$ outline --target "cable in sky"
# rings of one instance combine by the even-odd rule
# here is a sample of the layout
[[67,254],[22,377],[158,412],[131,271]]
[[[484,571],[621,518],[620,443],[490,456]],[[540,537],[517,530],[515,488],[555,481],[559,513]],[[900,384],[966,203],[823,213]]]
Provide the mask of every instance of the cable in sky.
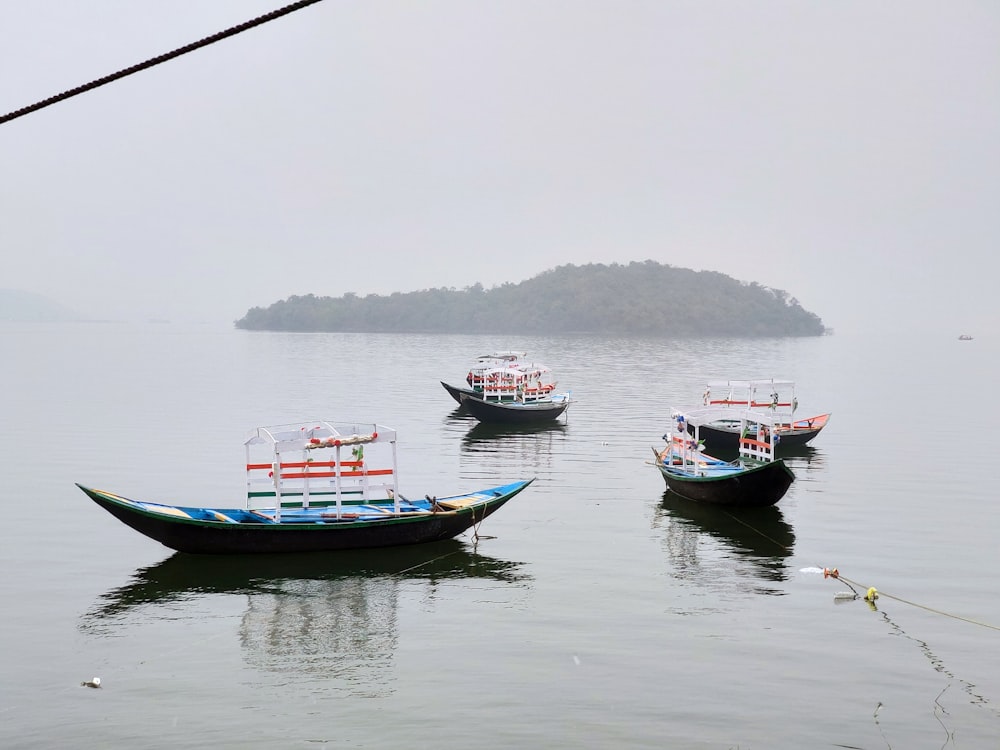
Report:
[[300,0],[283,7],[197,41],[124,69],[14,111],[0,117],[0,125],[56,103],[175,58],[291,13],[322,0]]

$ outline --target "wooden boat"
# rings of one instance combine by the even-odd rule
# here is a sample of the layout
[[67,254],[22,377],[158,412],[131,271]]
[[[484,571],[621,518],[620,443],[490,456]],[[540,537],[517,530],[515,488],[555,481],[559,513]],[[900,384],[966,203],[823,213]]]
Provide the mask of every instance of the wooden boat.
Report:
[[442,386],[465,410],[483,422],[509,424],[527,424],[554,420],[564,413],[572,401],[570,393],[555,393],[556,382],[551,378],[551,370],[547,366],[527,361],[522,352],[496,352],[478,358],[466,377],[467,387],[460,387],[441,381]]
[[77,484],[90,498],[128,526],[170,548],[187,553],[222,554],[317,552],[405,545],[450,539],[478,524],[533,482],[524,480],[446,497],[405,498],[397,489],[396,431],[379,425],[347,425],[320,421],[255,429],[246,440],[247,493],[244,507],[177,505],[141,501]]
[[781,459],[775,459],[773,437],[775,424],[770,414],[746,410],[742,412],[741,433],[739,440],[739,456],[734,461],[726,461],[704,453],[700,429],[719,418],[720,408],[708,408],[677,416],[676,432],[663,435],[668,445],[659,452],[654,447],[655,464],[661,473],[669,490],[692,501],[723,506],[754,507],[773,505],[783,497],[794,479],[794,474]]
[[[708,382],[703,397],[703,407],[730,408],[731,412],[722,411],[714,422],[702,425],[699,435],[708,450],[720,453],[737,450],[741,431],[741,410],[765,410],[774,417],[773,424],[777,438],[775,444],[781,454],[784,450],[805,445],[815,438],[827,424],[831,415],[827,413],[804,418],[795,417],[798,406],[794,381],[768,379],[763,380],[741,380]],[[678,408],[674,413],[685,413],[693,409]]]
[[555,420],[567,410],[572,400],[569,392],[532,400],[518,401],[503,401],[481,398],[467,398],[463,403],[463,407],[482,422],[506,424],[530,424]]
[[470,397],[479,397],[479,394],[471,388],[466,388],[455,386],[444,381],[440,381],[445,390],[461,405],[464,399]]
[[555,390],[556,384],[551,377],[551,370],[547,366],[528,361],[524,352],[499,351],[478,357],[466,375],[466,386],[458,386],[441,381],[442,387],[460,404],[469,397],[500,401],[533,401],[545,398]]

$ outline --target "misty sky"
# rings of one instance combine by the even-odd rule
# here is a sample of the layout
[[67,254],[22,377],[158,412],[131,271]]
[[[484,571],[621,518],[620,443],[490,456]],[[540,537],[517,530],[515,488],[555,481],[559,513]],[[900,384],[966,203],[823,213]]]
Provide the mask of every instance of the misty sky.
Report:
[[[786,290],[836,330],[922,328],[937,333],[984,333],[1000,324],[1000,307],[993,292],[1000,264],[1000,2],[847,0],[590,2],[327,0],[256,29],[0,126],[0,286],[52,296],[87,316],[228,321],[293,294],[342,295],[517,282],[559,265],[647,260],[712,271]],[[283,0],[176,0],[69,2],[11,4],[0,12],[0,115],[282,7]]]

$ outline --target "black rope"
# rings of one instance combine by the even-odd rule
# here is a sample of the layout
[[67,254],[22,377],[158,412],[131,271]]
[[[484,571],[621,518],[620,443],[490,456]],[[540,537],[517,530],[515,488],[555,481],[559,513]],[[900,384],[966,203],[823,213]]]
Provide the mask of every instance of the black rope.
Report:
[[0,117],[0,125],[56,103],[120,79],[235,35],[321,1],[322,0],[300,0],[273,11],[169,52],[149,59],[145,61],[48,98]]

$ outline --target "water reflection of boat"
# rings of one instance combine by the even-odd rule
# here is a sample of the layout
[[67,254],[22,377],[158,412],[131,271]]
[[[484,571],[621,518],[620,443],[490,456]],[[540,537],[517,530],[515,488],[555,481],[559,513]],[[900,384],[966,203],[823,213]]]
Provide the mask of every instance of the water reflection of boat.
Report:
[[698,540],[705,534],[721,542],[727,551],[727,563],[735,562],[734,572],[739,573],[741,564],[747,563],[753,575],[771,581],[782,581],[787,579],[785,560],[792,554],[795,538],[793,527],[786,522],[780,509],[775,506],[741,509],[738,514],[729,513],[727,509],[690,501],[667,490],[663,495],[657,519],[668,524],[668,547],[679,555],[686,569],[701,568]]
[[382,578],[435,581],[449,579],[473,578],[490,579],[504,583],[524,582],[528,577],[521,571],[522,563],[505,561],[472,551],[466,544],[456,539],[422,545],[376,550],[341,551],[335,555],[319,553],[292,554],[277,556],[193,556],[177,553],[154,565],[138,569],[129,582],[103,594],[98,602],[83,618],[85,625],[121,615],[137,606],[187,600],[208,594],[248,594],[273,593],[287,585],[300,586],[306,582],[333,582]]
[[[227,617],[221,618],[218,633],[235,637],[252,682],[256,672],[316,683],[310,694],[320,691],[336,695],[389,696],[397,689],[393,666],[400,635],[400,605],[418,589],[424,608],[439,598],[463,595],[463,589],[454,584],[461,579],[474,579],[477,592],[492,582],[497,599],[502,591],[524,588],[530,579],[517,563],[483,555],[455,540],[402,548],[323,554],[203,557],[176,554],[155,565],[138,569],[129,582],[102,595],[94,607],[81,618],[80,630],[100,637],[117,636],[124,632],[138,639],[151,622],[168,622],[216,608],[228,614],[234,596],[246,603],[234,636]],[[187,641],[189,630],[176,631],[170,651],[198,648]],[[160,637],[155,646],[165,646]]]
[[501,439],[508,439],[513,437],[549,434],[560,434],[566,432],[567,426],[564,422],[553,422],[530,424],[515,426],[507,424],[477,422],[475,426],[468,431],[463,439],[463,444],[470,445],[476,443],[489,442]]

